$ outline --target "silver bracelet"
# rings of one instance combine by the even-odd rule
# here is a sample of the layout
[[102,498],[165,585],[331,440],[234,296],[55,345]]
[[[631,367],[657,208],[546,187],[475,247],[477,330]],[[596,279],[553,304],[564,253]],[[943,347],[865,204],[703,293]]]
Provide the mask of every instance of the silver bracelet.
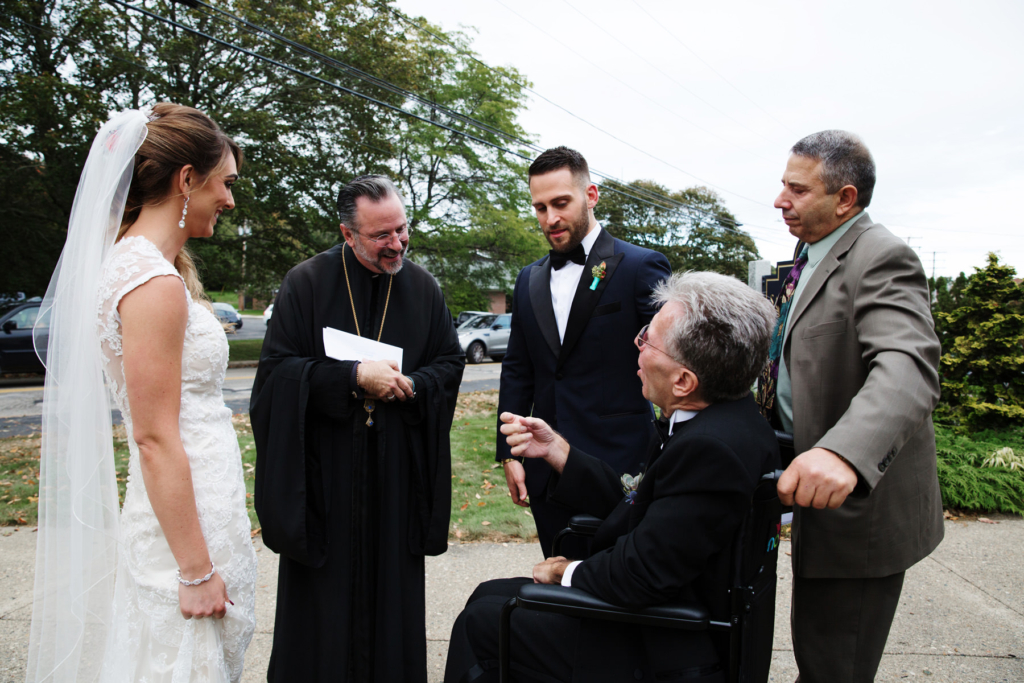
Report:
[[186,586],[197,586],[210,580],[216,571],[216,569],[211,560],[211,570],[207,575],[201,578],[189,581],[182,578],[180,569],[176,570],[176,577],[179,583]]

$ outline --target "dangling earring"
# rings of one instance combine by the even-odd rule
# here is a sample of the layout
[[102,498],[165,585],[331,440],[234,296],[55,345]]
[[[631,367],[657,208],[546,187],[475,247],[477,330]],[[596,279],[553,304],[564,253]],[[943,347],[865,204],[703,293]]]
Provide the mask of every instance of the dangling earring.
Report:
[[185,218],[187,214],[187,208],[190,196],[186,195],[181,219],[178,224],[179,229],[185,229]]

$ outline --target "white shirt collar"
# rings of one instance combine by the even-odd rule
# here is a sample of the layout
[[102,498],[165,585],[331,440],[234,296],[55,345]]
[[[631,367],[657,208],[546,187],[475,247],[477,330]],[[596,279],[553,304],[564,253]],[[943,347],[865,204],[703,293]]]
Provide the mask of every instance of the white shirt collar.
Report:
[[677,409],[669,419],[668,433],[670,437],[672,435],[675,424],[684,422],[692,419],[698,415],[700,411],[694,411]]
[[597,238],[602,229],[599,221],[590,232],[585,236],[581,242],[585,252],[588,257]]

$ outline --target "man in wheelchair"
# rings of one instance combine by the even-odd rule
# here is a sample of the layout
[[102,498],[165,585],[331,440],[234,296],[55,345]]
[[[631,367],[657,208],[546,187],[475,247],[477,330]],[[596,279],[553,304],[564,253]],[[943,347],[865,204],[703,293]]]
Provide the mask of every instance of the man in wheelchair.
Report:
[[[766,298],[733,278],[711,273],[681,273],[661,283],[653,293],[662,309],[636,337],[644,396],[660,408],[661,419],[640,474],[615,472],[605,463],[572,447],[542,420],[504,413],[502,430],[515,456],[542,458],[555,470],[546,493],[551,499],[603,519],[593,539],[591,556],[579,562],[554,556],[534,567],[533,578],[497,579],[479,585],[452,628],[445,683],[490,681],[498,679],[499,619],[503,606],[527,583],[559,584],[579,589],[612,605],[634,609],[685,601],[702,605],[713,619],[728,620],[732,544],[762,475],[780,466],[775,433],[759,412],[749,390],[766,360],[776,315]],[[517,681],[570,681],[681,680],[726,681],[729,635],[576,618],[552,612],[519,610],[511,614],[511,679]]]

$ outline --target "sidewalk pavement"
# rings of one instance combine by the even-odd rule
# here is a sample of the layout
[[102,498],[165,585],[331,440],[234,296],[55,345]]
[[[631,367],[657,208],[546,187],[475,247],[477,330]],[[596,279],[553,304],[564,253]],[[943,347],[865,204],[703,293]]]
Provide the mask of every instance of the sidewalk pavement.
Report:
[[[993,525],[976,521],[945,521],[946,539],[932,555],[908,571],[897,614],[876,681],[915,679],[932,683],[995,683],[1024,682],[1024,518],[992,515]],[[473,543],[451,546],[446,554],[426,561],[428,676],[431,683],[441,682],[451,625],[475,586],[484,579],[529,574],[534,564],[542,559],[538,544]],[[0,528],[0,683],[23,683],[30,621],[36,535],[28,528]],[[259,570],[257,602],[257,630],[246,656],[245,682],[264,681],[272,642],[278,558],[257,539]],[[796,671],[788,625],[791,574],[788,559],[789,541],[781,545],[775,640],[771,681],[794,682]]]

